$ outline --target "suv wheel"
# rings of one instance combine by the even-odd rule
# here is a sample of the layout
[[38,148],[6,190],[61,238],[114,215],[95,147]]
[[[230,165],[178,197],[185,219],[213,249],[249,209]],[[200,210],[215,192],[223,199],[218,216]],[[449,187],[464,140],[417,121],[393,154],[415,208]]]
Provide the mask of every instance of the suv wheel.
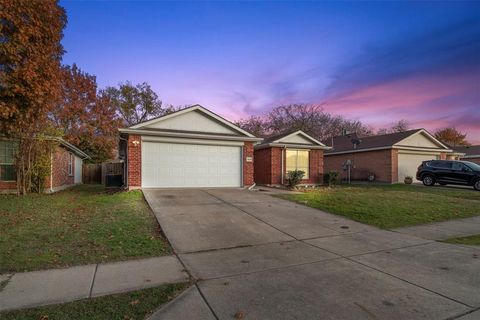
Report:
[[425,175],[422,180],[423,184],[426,186],[433,186],[435,184],[435,180],[433,176],[429,175]]
[[474,185],[474,189],[478,191],[480,191],[480,179],[476,181],[475,181]]

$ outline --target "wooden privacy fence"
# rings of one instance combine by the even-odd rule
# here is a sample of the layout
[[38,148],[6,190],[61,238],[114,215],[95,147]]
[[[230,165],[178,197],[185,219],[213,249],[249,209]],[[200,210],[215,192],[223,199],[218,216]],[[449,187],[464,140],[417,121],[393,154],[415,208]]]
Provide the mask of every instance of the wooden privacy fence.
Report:
[[98,164],[83,164],[82,173],[82,180],[84,184],[102,184],[106,187],[119,187],[123,186],[124,182],[124,163],[120,161],[115,162],[109,162]]
[[101,184],[102,182],[102,164],[83,164],[82,171],[82,180],[84,184]]

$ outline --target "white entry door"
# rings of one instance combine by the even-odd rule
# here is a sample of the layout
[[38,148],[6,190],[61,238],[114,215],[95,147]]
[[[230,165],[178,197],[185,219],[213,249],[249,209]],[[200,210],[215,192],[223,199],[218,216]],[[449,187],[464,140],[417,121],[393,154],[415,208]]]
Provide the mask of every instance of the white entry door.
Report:
[[152,142],[143,141],[142,146],[142,187],[147,188],[180,187],[241,187],[241,147],[237,146],[223,146]]
[[438,159],[438,156],[434,154],[418,154],[402,153],[398,153],[398,182],[403,183],[405,176],[411,176],[415,180],[417,169],[423,161],[431,160],[434,159]]

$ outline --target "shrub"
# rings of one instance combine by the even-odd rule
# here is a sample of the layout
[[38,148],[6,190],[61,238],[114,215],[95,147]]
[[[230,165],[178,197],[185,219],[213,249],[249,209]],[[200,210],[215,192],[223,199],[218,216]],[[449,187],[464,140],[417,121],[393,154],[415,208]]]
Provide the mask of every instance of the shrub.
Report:
[[324,183],[330,185],[328,186],[333,186],[337,184],[339,179],[339,173],[336,171],[330,171],[324,174]]
[[287,180],[288,186],[293,188],[294,187],[298,185],[304,176],[305,174],[305,172],[300,170],[295,170],[291,171],[288,171],[287,176]]

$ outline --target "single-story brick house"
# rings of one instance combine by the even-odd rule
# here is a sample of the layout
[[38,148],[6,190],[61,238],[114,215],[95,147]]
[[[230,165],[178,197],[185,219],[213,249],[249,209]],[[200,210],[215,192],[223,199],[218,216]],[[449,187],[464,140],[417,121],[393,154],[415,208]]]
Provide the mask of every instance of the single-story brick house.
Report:
[[[78,184],[82,184],[82,168],[83,160],[90,158],[87,154],[75,146],[60,138],[51,138],[59,143],[58,145],[50,155],[51,163],[51,174],[46,180],[44,188],[46,193],[52,193],[69,187]],[[4,139],[0,139],[0,193],[15,193],[17,188],[16,175],[14,164],[15,141]]]
[[325,152],[324,159],[325,171],[338,171],[343,179],[348,175],[346,163],[351,163],[351,180],[367,180],[370,174],[375,175],[375,181],[390,183],[403,182],[406,176],[415,177],[417,168],[422,161],[436,159],[446,159],[448,154],[452,152],[450,148],[441,142],[424,129],[416,129],[403,132],[389,134],[361,137],[354,133],[336,137],[324,142],[333,148]]
[[454,149],[457,153],[461,153],[463,154],[460,158],[460,160],[468,161],[480,164],[480,145],[473,145],[471,146],[455,147]]
[[253,145],[261,140],[227,120],[199,105],[195,105],[179,111],[125,128],[119,129],[121,136],[121,142],[119,146],[120,157],[126,162],[126,181],[129,189],[143,188],[222,187],[244,187],[253,185],[254,181],[253,164]]
[[300,184],[322,184],[324,168],[323,158],[324,150],[331,149],[325,145],[304,132],[299,130],[266,138],[261,144],[255,145],[254,150],[254,156],[255,160],[254,164],[255,180],[256,184],[269,185],[281,185],[286,184],[286,178],[288,171],[301,170],[305,172],[304,178]]

